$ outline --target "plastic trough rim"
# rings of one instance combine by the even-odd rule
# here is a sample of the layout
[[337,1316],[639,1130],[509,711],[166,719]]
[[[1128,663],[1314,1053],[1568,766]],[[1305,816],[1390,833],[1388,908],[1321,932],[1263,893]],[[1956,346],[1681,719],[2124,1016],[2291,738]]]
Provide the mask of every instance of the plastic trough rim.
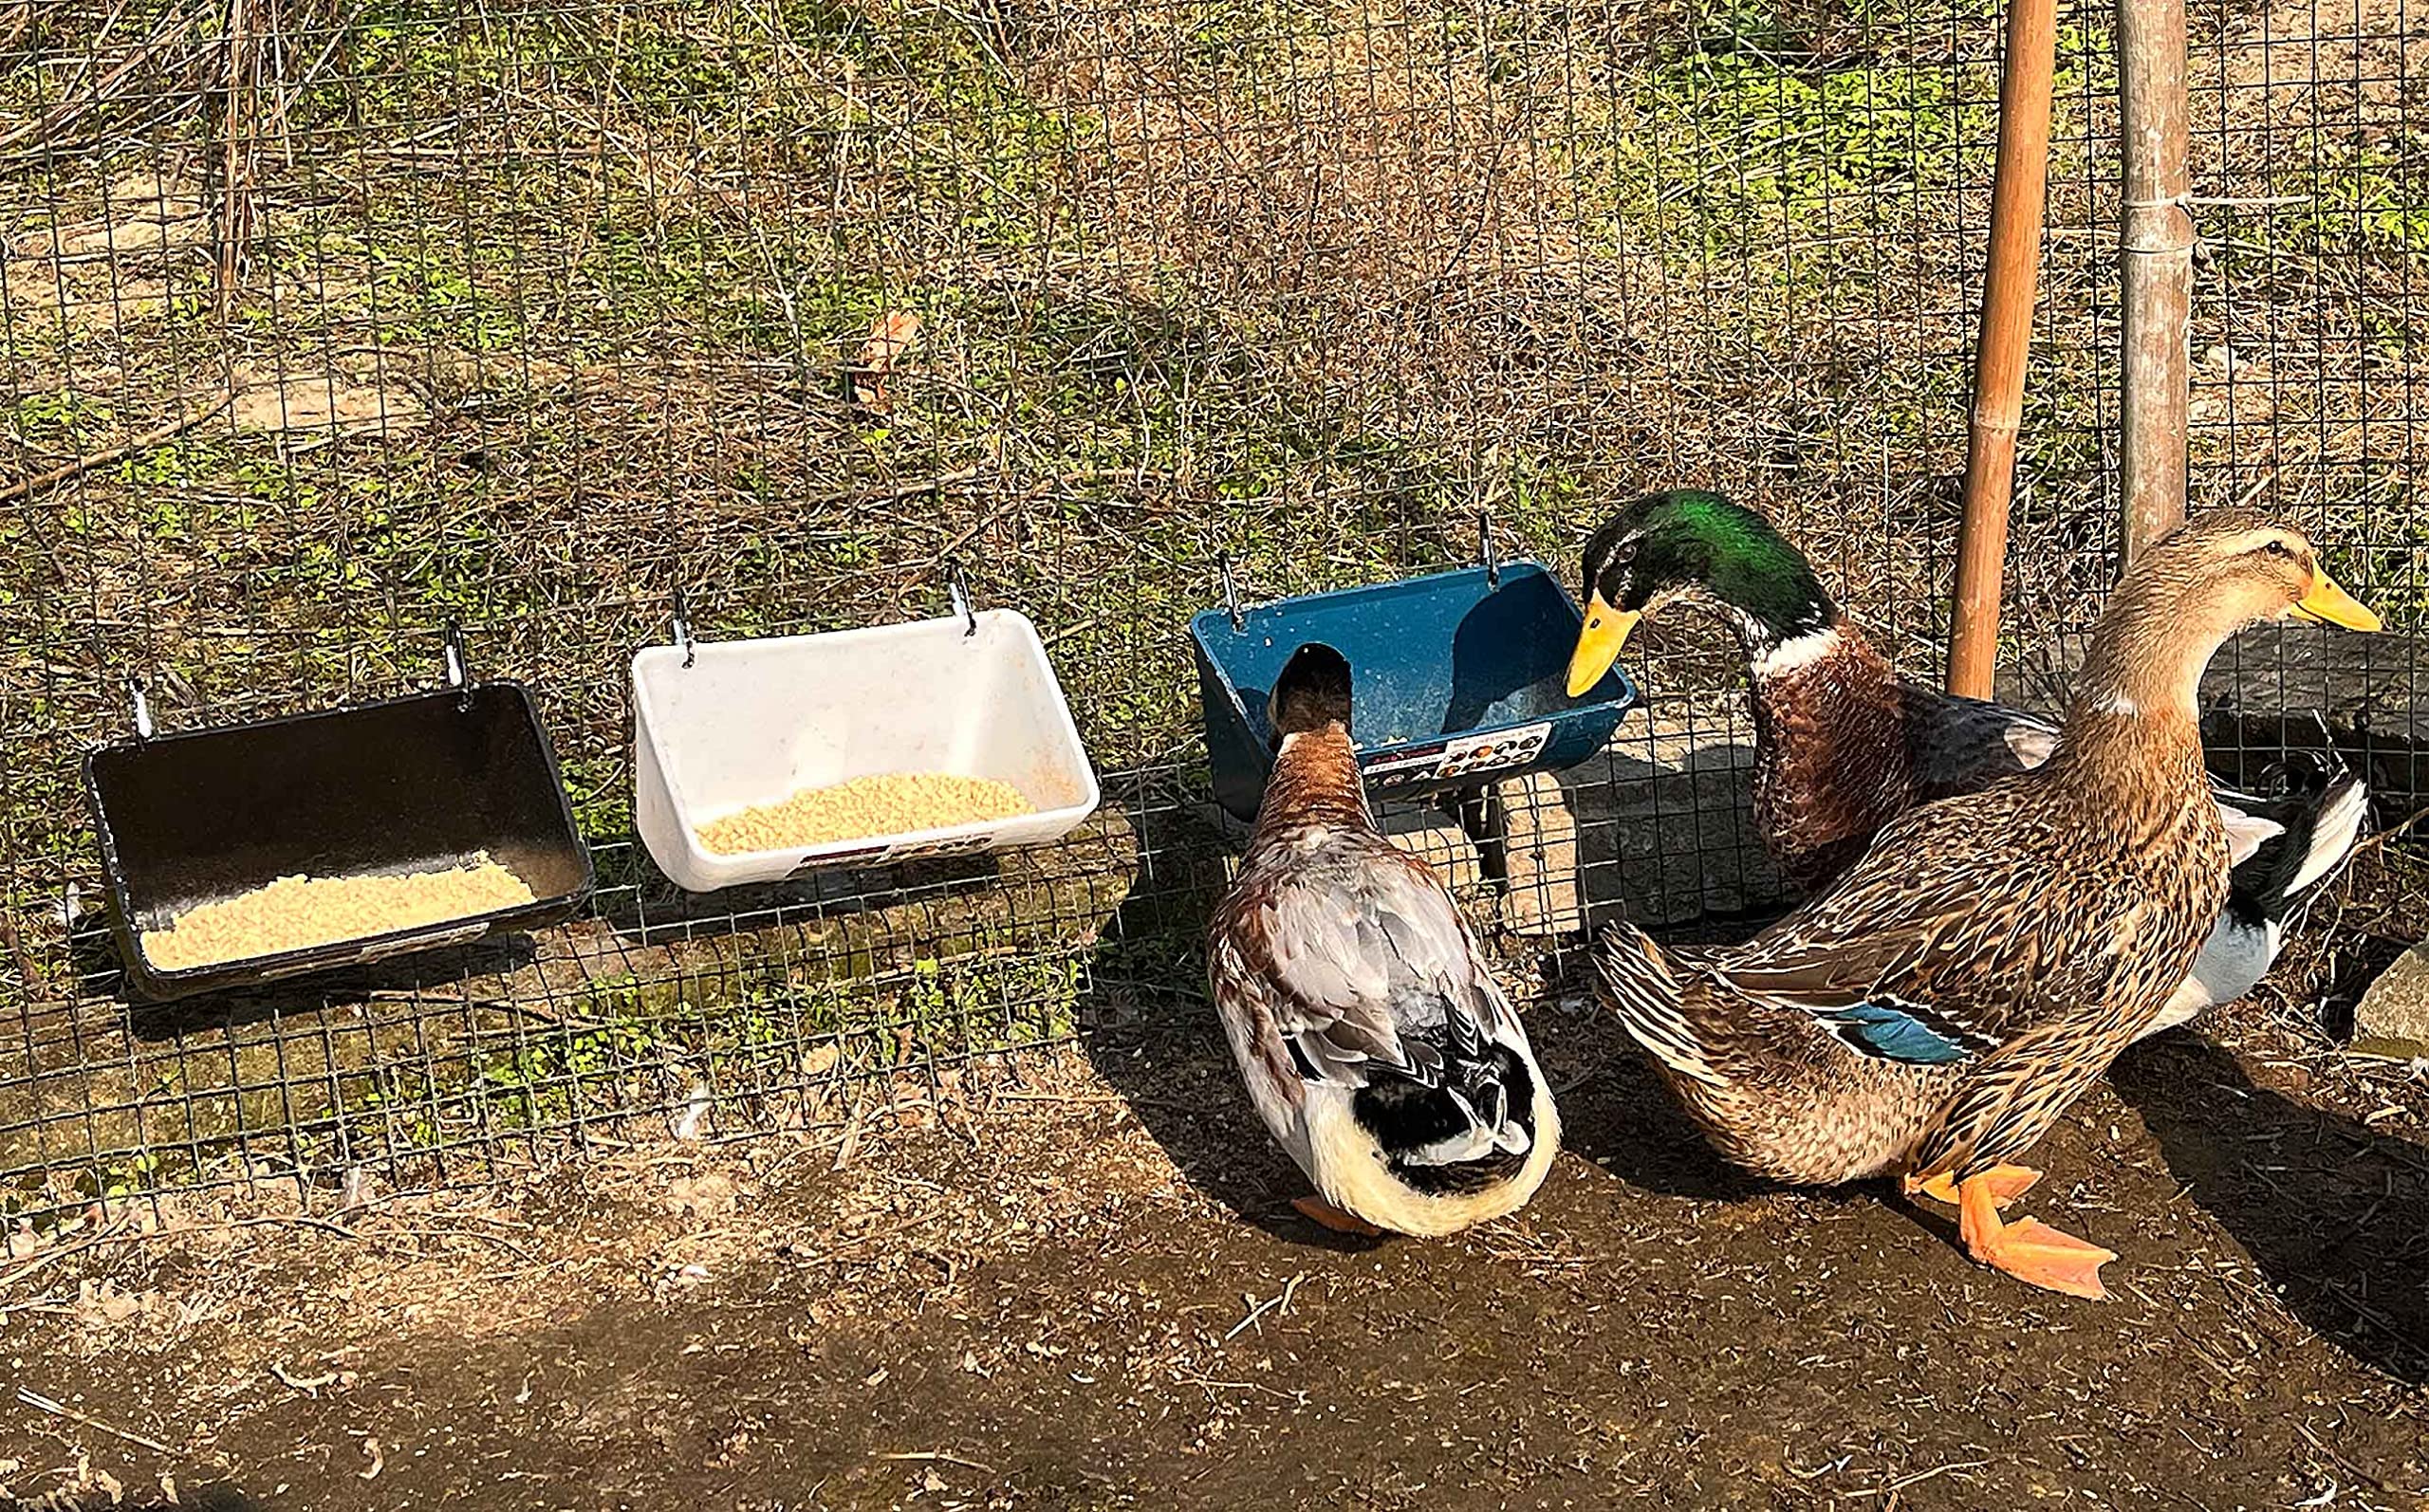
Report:
[[[688,859],[695,865],[738,865],[789,857],[788,875],[833,859],[847,862],[858,857],[881,865],[891,857],[871,852],[970,838],[1006,821],[973,821],[955,825],[860,837],[809,848],[784,847],[739,853],[710,852],[701,845],[687,798],[661,760],[658,768]],[[1017,818],[1052,822],[1060,826],[1053,835],[996,849],[1024,849],[1055,842],[1093,814],[1102,803],[1102,790],[1092,758],[1080,735],[1064,687],[1034,622],[1018,609],[995,608],[976,612],[971,618],[1006,620],[1022,628],[1046,668],[1053,697],[1056,728],[1076,753],[1084,789],[1080,802]],[[833,631],[713,641],[692,638],[689,649],[703,655],[723,647],[744,648],[778,642],[899,635],[945,622],[965,623],[962,614]],[[680,642],[654,642],[637,650],[629,666],[638,740],[645,713],[664,717],[650,699],[640,673],[641,661],[657,654],[683,652]],[[758,881],[735,881],[711,891],[784,881],[782,875]]]
[[[1495,570],[1505,574],[1517,567],[1533,568],[1550,579],[1566,599],[1567,590],[1551,567],[1531,558],[1510,558],[1497,562],[1495,569],[1474,563],[1413,577],[1343,587],[1240,604],[1243,628],[1233,628],[1229,609],[1219,604],[1192,616],[1192,635],[1211,652],[1213,643],[1202,628],[1212,620],[1228,636],[1247,636],[1250,617],[1281,604],[1296,604],[1382,588],[1411,587],[1431,581]],[[1620,691],[1614,696],[1575,700],[1561,713],[1583,712],[1603,705],[1620,704],[1622,717],[1641,701],[1641,692],[1616,662],[1604,680],[1618,677]],[[1209,655],[1206,659],[1232,708],[1245,717],[1250,714],[1248,704],[1223,658]],[[1434,735],[1369,745],[1358,741],[1353,730],[1352,748],[1355,756],[1369,757],[1441,738]],[[1463,736],[1493,735],[1527,728],[1541,719],[1520,719],[1474,727],[1459,733]]]

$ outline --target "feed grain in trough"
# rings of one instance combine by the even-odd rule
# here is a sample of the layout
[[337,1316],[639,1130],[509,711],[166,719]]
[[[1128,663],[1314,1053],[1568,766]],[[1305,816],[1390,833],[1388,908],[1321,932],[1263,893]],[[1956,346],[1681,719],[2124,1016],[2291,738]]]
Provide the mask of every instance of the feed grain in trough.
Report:
[[[645,647],[632,663],[637,828],[658,869],[688,891],[709,892],[829,868],[1037,844],[1058,839],[1095,811],[1098,782],[1035,627],[1023,614],[1000,610],[816,635]],[[700,832],[750,810],[786,803],[797,795],[855,780],[936,774],[992,780],[1016,789],[1035,812],[733,853],[713,850]]]

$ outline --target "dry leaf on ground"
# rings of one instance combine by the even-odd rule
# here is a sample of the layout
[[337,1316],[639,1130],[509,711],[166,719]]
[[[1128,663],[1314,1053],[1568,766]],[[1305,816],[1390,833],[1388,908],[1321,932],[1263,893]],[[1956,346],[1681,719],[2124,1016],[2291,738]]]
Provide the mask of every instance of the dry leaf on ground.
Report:
[[897,310],[881,315],[872,324],[851,369],[854,401],[871,410],[882,413],[891,409],[894,396],[886,385],[896,366],[916,341],[922,323],[916,313]]

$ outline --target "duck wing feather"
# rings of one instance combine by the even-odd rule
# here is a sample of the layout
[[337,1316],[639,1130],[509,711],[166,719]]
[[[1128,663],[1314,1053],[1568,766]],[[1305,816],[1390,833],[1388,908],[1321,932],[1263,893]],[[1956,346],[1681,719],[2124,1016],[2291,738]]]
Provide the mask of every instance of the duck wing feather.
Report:
[[1444,1049],[1466,1058],[1503,1034],[1509,1011],[1498,987],[1477,963],[1470,935],[1453,902],[1431,871],[1380,840],[1349,847],[1351,854],[1304,865],[1264,895],[1244,939],[1250,966],[1265,978],[1273,1030],[1289,1047],[1303,1079],[1344,1086],[1363,1086],[1378,1073],[1433,1085],[1440,1082]]
[[[2049,871],[2047,841],[1986,848],[1978,840],[1985,828],[2027,829],[2049,822],[2013,801],[2024,795],[1997,790],[1912,811],[1894,822],[1838,890],[1805,907],[1739,949],[1707,960],[1702,968],[1737,993],[1801,1011],[1863,1055],[1918,1064],[1942,1064],[1982,1057],[2067,1015],[2065,1005],[2099,1001],[2114,963],[2135,950],[2147,911],[2118,883]],[[2051,948],[2057,920],[2066,920],[2069,940],[2063,956]],[[2086,929],[2107,935],[2086,940]]]

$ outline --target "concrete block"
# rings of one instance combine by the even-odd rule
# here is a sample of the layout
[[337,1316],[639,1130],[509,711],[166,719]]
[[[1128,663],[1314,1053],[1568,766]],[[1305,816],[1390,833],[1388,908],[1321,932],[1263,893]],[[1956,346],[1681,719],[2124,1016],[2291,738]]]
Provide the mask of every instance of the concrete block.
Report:
[[1377,815],[1378,825],[1387,839],[1397,847],[1428,862],[1456,893],[1468,894],[1487,883],[1487,877],[1478,849],[1453,817],[1429,804],[1385,805]]
[[1583,903],[1598,919],[1613,910],[1648,928],[1689,923],[1713,913],[1758,913],[1778,907],[1789,895],[1753,829],[1751,806],[1752,739],[1742,724],[1719,719],[1649,721],[1633,714],[1604,753],[1559,775],[1575,829]]
[[1577,826],[1556,774],[1535,773],[1496,783],[1507,870],[1503,921],[1519,934],[1537,935],[1566,933],[1585,928]]

